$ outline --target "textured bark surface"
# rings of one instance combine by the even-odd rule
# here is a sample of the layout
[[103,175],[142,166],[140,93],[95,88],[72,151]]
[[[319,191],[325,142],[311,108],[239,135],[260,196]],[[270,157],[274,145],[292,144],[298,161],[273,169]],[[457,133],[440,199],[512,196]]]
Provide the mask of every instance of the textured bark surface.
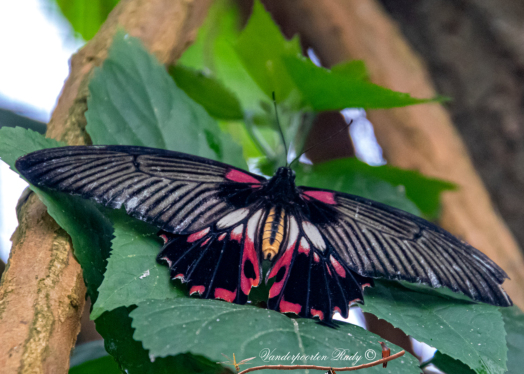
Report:
[[[405,168],[418,170],[426,175],[452,181],[460,187],[457,191],[444,193],[442,197],[442,212],[440,225],[484,252],[501,266],[512,279],[505,282],[504,287],[517,305],[524,308],[524,261],[519,248],[510,232],[496,212],[488,194],[470,159],[466,148],[454,126],[447,111],[439,104],[425,104],[403,108],[370,111],[367,116],[374,125],[378,142],[382,146],[385,158],[393,165]],[[401,92],[407,92],[417,97],[435,97],[435,90],[424,65],[408,44],[402,34],[376,0],[349,1],[345,0],[323,0],[321,7],[316,0],[297,0],[285,2],[271,0],[265,2],[276,18],[285,18],[284,27],[300,33],[304,42],[314,48],[323,63],[328,66],[350,59],[364,59],[373,82]]]
[[429,71],[439,93],[454,99],[446,105],[472,157],[473,162],[501,214],[518,241],[521,248],[524,247],[524,140],[524,18],[524,0],[476,0],[462,1],[440,0],[420,0],[415,2],[404,0],[381,0],[390,14],[398,21],[404,35],[427,63]]
[[[13,245],[10,257],[0,285],[0,370],[2,374],[21,373],[43,373],[58,374],[67,373],[69,366],[69,356],[80,327],[80,319],[85,301],[85,287],[80,266],[73,257],[70,238],[48,215],[45,207],[33,193],[24,195],[18,209],[19,225],[12,239]],[[87,144],[91,141],[85,131],[85,112],[87,108],[88,83],[94,68],[103,62],[115,31],[123,27],[130,35],[141,38],[148,49],[153,52],[162,63],[172,63],[196,36],[197,29],[207,12],[210,0],[122,0],[110,15],[99,33],[71,59],[71,69],[48,128],[47,136],[64,141],[72,145]]]

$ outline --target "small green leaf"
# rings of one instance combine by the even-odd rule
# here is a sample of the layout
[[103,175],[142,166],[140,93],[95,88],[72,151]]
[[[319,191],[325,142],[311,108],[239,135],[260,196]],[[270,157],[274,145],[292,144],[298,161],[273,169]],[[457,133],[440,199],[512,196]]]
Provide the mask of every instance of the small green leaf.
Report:
[[103,312],[112,310],[122,306],[131,306],[148,299],[162,299],[187,296],[186,292],[181,291],[175,287],[170,279],[169,268],[158,264],[156,258],[161,247],[161,239],[156,235],[158,228],[132,218],[121,211],[113,211],[110,215],[114,229],[114,238],[112,242],[111,254],[109,258],[104,280],[98,290],[99,295],[91,313],[91,319],[97,319]]
[[63,14],[71,24],[75,32],[79,33],[83,38],[85,40],[90,40],[98,31],[101,26],[105,21],[108,15],[120,0],[77,0],[73,1],[67,0],[57,0],[57,3],[60,9]]
[[[413,98],[409,94],[397,92],[374,84],[361,79],[356,79],[351,75],[347,75],[348,67],[339,67],[332,71],[315,65],[311,60],[301,57],[287,56],[283,58],[283,63],[305,101],[316,111],[341,110],[345,108],[363,108],[367,109],[399,107],[416,104],[429,102],[435,99],[421,99]],[[361,72],[361,68],[354,69]],[[354,74],[353,69],[350,74]]]
[[508,346],[508,373],[512,374],[521,372],[524,367],[524,313],[516,306],[508,308],[500,308],[505,325],[507,346]]
[[295,86],[288,72],[282,62],[282,57],[287,56],[297,57],[301,52],[300,44],[297,36],[289,41],[286,40],[278,27],[271,18],[270,14],[266,11],[260,1],[254,1],[253,11],[246,26],[240,35],[235,45],[235,50],[247,70],[253,79],[267,96],[271,98],[272,92],[275,92],[277,101],[281,101],[287,98]]
[[[135,329],[134,339],[140,340],[153,357],[163,357],[189,351],[193,354],[201,354],[213,361],[225,361],[221,353],[231,356],[233,352],[238,360],[253,357],[257,357],[250,362],[253,366],[265,364],[313,364],[337,367],[352,366],[355,362],[332,359],[339,350],[344,350],[348,356],[355,354],[361,357],[359,364],[367,363],[380,357],[381,348],[378,342],[381,338],[357,326],[344,323],[337,324],[338,328],[333,328],[321,325],[310,319],[293,319],[275,311],[249,306],[238,305],[216,300],[203,300],[192,298],[181,298],[169,300],[153,300],[142,303],[129,314],[133,319],[132,325]],[[418,360],[407,354],[401,358],[390,362],[392,372],[419,373]],[[261,359],[270,352],[274,355],[310,355],[309,361],[305,356],[295,359],[271,360],[269,356],[266,362]],[[382,366],[376,366],[365,370],[371,373],[383,373]],[[316,354],[326,356],[325,360],[310,358]],[[391,345],[392,353],[400,351],[399,347]],[[365,354],[369,350],[368,356],[374,359],[366,359]],[[268,370],[262,373],[274,373]]]
[[113,374],[121,374],[122,372],[119,368],[118,364],[115,361],[111,356],[105,356],[93,360],[87,361],[79,365],[73,367],[69,370],[69,374],[92,374],[96,373]]
[[[416,204],[416,208],[429,218],[434,218],[438,215],[440,204],[440,194],[446,190],[451,190],[455,188],[454,184],[436,179],[426,177],[416,171],[406,170],[387,165],[379,166],[371,166],[364,163],[355,158],[344,158],[310,166],[302,165],[297,169],[297,179],[298,183],[308,186],[335,190],[361,196],[402,209],[414,214],[420,214],[413,206],[412,202]],[[411,201],[406,203],[406,198]]]
[[429,287],[423,287],[418,291],[406,288],[396,282],[375,281],[375,287],[365,289],[365,305],[360,306],[363,310],[389,322],[409,335],[418,340],[436,348],[442,353],[467,365],[477,373],[502,374],[506,371],[507,348],[505,338],[504,324],[500,313],[497,307],[485,304],[479,304],[450,298],[443,294],[439,295],[434,292],[428,293]]
[[240,33],[240,27],[241,21],[238,7],[230,1],[224,0],[215,0],[212,5],[205,21],[199,30],[197,38],[193,44],[186,50],[179,60],[179,64],[196,69],[209,72],[237,97],[244,111],[249,112],[260,112],[260,102],[269,99],[260,88],[247,71],[233,47]]
[[139,40],[121,32],[117,32],[107,58],[95,74],[89,85],[90,94],[86,116],[88,124],[86,128],[94,144],[112,144],[144,146],[174,150],[222,161],[243,168],[247,168],[242,156],[242,149],[226,134],[222,133],[217,124],[209,115],[204,108],[188,97],[173,81],[162,65],[144,49]]
[[210,115],[219,119],[234,120],[243,118],[243,113],[238,100],[236,96],[216,79],[205,75],[202,72],[180,65],[170,67],[169,71],[178,86],[193,100],[204,107]]

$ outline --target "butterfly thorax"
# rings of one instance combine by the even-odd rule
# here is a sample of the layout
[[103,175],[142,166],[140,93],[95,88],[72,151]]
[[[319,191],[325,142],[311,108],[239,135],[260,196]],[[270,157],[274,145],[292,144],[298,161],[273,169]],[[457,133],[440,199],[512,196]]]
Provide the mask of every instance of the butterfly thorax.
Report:
[[293,170],[287,167],[280,167],[272,178],[268,182],[264,189],[264,194],[275,204],[288,204],[298,198],[298,194],[295,183],[295,174]]

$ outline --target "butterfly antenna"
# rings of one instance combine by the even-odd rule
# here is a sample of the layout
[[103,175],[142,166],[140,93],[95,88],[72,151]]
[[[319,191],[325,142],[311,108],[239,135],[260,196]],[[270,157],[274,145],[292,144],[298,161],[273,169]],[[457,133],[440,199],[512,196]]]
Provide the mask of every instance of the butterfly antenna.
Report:
[[275,92],[273,91],[272,93],[272,97],[274,106],[277,124],[283,144],[285,149],[286,167],[288,166],[287,159],[288,151],[285,139],[282,128],[279,121],[277,106]]
[[353,119],[351,119],[349,123],[328,137],[316,143],[309,147],[296,157],[289,163],[289,167],[303,155],[313,148],[322,144],[333,138],[333,137],[337,135],[344,130],[346,130],[353,123]]

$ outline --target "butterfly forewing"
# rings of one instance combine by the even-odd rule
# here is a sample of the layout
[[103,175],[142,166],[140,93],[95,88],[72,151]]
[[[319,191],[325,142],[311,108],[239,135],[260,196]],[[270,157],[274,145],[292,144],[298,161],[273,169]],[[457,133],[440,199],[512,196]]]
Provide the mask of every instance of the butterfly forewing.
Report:
[[425,220],[397,209],[360,197],[337,192],[299,187],[308,204],[315,204],[324,203],[325,213],[337,219],[318,223],[318,227],[324,237],[332,244],[340,258],[348,267],[363,276],[407,281],[426,284],[436,287],[446,286],[455,291],[461,292],[476,300],[503,306],[511,305],[511,301],[500,285],[507,276],[496,264],[479,251],[454,237],[450,234]]
[[201,230],[237,208],[224,197],[227,193],[239,195],[248,194],[266,179],[224,164],[207,159],[175,152],[142,147],[112,146],[97,146],[93,147],[67,147],[43,150],[29,154],[18,160],[16,166],[31,183],[92,199],[111,208],[125,207],[128,214],[157,226],[169,232],[185,234]]

